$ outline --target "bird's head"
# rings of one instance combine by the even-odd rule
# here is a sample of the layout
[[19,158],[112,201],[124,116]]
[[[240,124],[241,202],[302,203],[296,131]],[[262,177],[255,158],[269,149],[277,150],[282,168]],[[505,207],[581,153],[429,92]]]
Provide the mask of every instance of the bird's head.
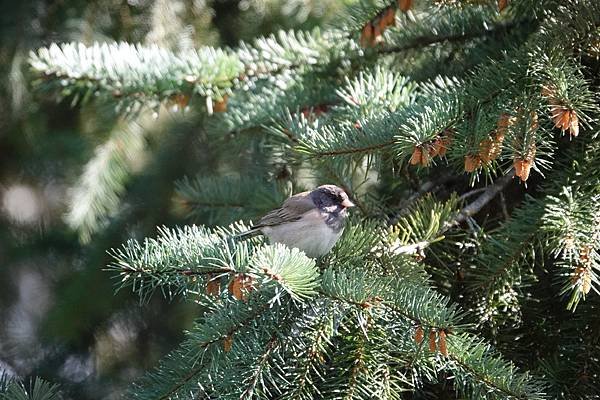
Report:
[[344,209],[356,206],[349,198],[345,191],[337,186],[333,185],[322,185],[311,192],[311,197],[316,206],[320,208],[327,208],[332,207]]

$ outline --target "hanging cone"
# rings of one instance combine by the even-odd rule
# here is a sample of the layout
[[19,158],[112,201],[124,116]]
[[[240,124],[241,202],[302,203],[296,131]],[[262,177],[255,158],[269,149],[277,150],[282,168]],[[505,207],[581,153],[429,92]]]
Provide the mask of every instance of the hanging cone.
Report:
[[479,157],[482,163],[483,164],[487,164],[488,162],[492,160],[491,155],[492,148],[493,144],[492,139],[488,138],[481,141],[479,147]]
[[213,107],[213,111],[216,112],[223,112],[227,111],[227,105],[228,97],[227,95],[223,95],[222,100],[218,101],[219,102],[214,102]]
[[384,18],[386,27],[395,25],[395,11],[394,7],[389,7],[385,12],[384,14]]
[[379,24],[373,24],[373,38],[371,44],[372,46],[383,42],[383,38],[382,35],[383,31],[380,27]]
[[371,47],[373,42],[373,26],[369,21],[363,28],[360,39],[360,45],[364,48]]
[[505,113],[502,113],[498,119],[496,133],[497,140],[503,141],[505,136],[508,132],[509,127],[513,125],[515,121],[515,118]]
[[554,85],[551,84],[547,84],[542,86],[541,95],[546,98],[551,102],[555,102],[555,97],[556,91]]
[[174,96],[173,95],[172,100],[180,110],[183,110],[188,105],[191,97],[185,94],[178,94]]
[[482,163],[486,164],[496,159],[500,154],[502,149],[502,145],[504,138],[504,134],[500,134],[496,132],[493,138],[489,138],[485,139],[480,142],[480,150],[479,157]]
[[444,157],[452,141],[453,136],[453,132],[451,129],[447,129],[435,140],[434,144],[437,148],[437,153],[439,157]]
[[588,294],[591,288],[591,277],[589,271],[586,269],[582,277],[581,289],[584,295]]
[[572,137],[577,137],[579,133],[579,120],[577,115],[575,111],[571,109],[570,113],[569,132]]
[[223,339],[223,347],[225,352],[229,352],[231,350],[233,342],[233,335],[231,334],[229,335]]
[[571,283],[575,286],[579,286],[579,288],[584,295],[588,294],[591,288],[591,276],[587,267],[582,266],[578,266],[575,270],[571,278]]
[[531,111],[530,114],[530,129],[531,131],[535,131],[537,130],[539,126],[538,117],[537,113],[535,111]]
[[407,12],[412,6],[412,0],[398,0],[398,8],[403,12]]
[[413,165],[417,165],[421,163],[422,154],[422,150],[421,147],[417,146],[415,146],[411,157],[410,160],[410,164]]
[[430,157],[428,151],[429,150],[424,149],[423,146],[415,146],[413,153],[410,160],[410,164],[413,165],[417,165],[428,166],[430,161]]
[[220,282],[219,278],[214,278],[212,274],[208,274],[210,275],[207,275],[207,281],[206,288],[205,290],[207,295],[212,296],[218,296],[220,292]]
[[432,158],[438,155],[439,153],[439,146],[436,146],[436,141],[437,143],[438,139],[436,139],[431,143],[430,143],[426,146],[429,157]]
[[446,334],[443,330],[439,332],[438,337],[438,346],[439,350],[442,355],[446,356],[448,355],[446,339]]
[[429,148],[429,155],[432,157],[439,156],[437,155],[441,156],[440,152],[443,151],[445,152],[446,151],[441,138],[438,135]]
[[420,345],[423,340],[424,336],[424,332],[422,327],[421,326],[417,326],[414,338],[416,343]]
[[568,130],[570,135],[574,137],[578,136],[579,132],[579,119],[577,114],[575,110],[569,109],[563,106],[557,105],[551,105],[551,117],[556,127],[564,131]]
[[465,172],[469,173],[473,172],[481,166],[481,160],[478,155],[466,155],[465,158],[464,166]]
[[432,329],[429,333],[429,351],[432,352],[436,352],[436,335],[434,331]]
[[518,159],[515,159],[513,164],[515,169],[515,176],[517,176],[524,182],[528,179],[532,165],[533,161],[531,160],[525,160],[517,158]]
[[252,291],[254,289],[253,285],[253,281],[251,277],[247,275],[243,274],[236,274],[233,278],[229,284],[228,289],[231,294],[238,300],[246,301],[248,292]]

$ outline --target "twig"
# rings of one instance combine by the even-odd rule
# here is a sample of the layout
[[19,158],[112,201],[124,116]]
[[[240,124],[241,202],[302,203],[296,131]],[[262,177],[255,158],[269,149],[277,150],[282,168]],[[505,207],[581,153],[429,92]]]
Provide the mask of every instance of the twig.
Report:
[[453,175],[449,174],[444,174],[435,179],[433,179],[424,183],[412,194],[406,199],[399,202],[397,207],[401,210],[395,215],[394,215],[390,222],[393,226],[398,220],[398,219],[409,212],[409,208],[414,202],[427,193],[433,191],[447,182],[453,179]]
[[505,218],[505,220],[511,219],[510,218],[510,216],[508,212],[506,203],[506,199],[503,192],[500,192],[500,196],[502,211]]
[[412,255],[419,254],[427,247],[441,238],[445,232],[463,222],[478,212],[499,193],[504,189],[513,178],[513,170],[511,169],[506,175],[500,178],[493,184],[481,189],[484,192],[474,201],[463,208],[454,218],[443,225],[439,231],[435,235],[436,239],[428,241],[422,241],[414,244],[406,245],[393,249],[394,254],[401,254]]
[[488,187],[482,187],[484,188],[480,188],[472,190],[463,194],[459,197],[459,201],[461,201],[473,196],[473,195],[478,194],[488,189],[486,188]]
[[492,185],[488,186],[482,194],[474,201],[463,208],[453,220],[447,222],[442,229],[440,233],[442,233],[453,227],[458,225],[481,210],[481,209],[499,193],[504,189],[513,178],[512,168],[508,173],[497,180]]
[[419,242],[402,246],[396,248],[392,248],[391,251],[395,254],[414,255],[419,254],[420,256],[424,249],[428,247],[432,242],[430,241],[421,241]]
[[418,48],[423,48],[434,44],[445,43],[451,43],[469,40],[485,36],[494,36],[507,31],[518,25],[515,23],[510,23],[506,24],[499,24],[492,29],[489,29],[475,32],[465,33],[461,33],[443,36],[425,36],[419,37],[410,42],[400,45],[383,49],[378,51],[378,54],[387,54],[401,52]]

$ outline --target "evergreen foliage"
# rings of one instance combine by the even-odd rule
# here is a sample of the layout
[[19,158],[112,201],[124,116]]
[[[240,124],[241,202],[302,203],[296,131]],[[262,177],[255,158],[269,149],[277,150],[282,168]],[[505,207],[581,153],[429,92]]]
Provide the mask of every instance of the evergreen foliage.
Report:
[[61,400],[62,397],[56,384],[52,384],[43,380],[39,379],[32,380],[29,384],[3,374],[0,377],[0,399],[5,400]]
[[147,131],[138,124],[127,124],[123,122],[112,130],[107,141],[97,148],[94,157],[87,163],[79,181],[72,189],[69,212],[66,218],[67,223],[73,228],[79,231],[81,240],[85,242],[90,241],[91,235],[107,224],[109,214],[118,208],[121,196],[125,190],[125,184],[130,176],[136,162],[140,163],[145,145],[144,135]]
[[[202,115],[202,131],[224,159],[219,168],[175,182],[176,199],[188,215],[205,224],[160,229],[157,238],[133,239],[111,252],[110,271],[120,279],[119,289],[131,289],[144,303],[156,292],[198,304],[199,316],[180,347],[131,387],[128,399],[257,398],[310,399],[446,398],[499,399],[594,398],[600,374],[597,314],[600,266],[600,175],[598,59],[594,52],[600,40],[600,3],[592,0],[455,1],[376,1],[358,1],[328,30],[281,32],[230,48],[171,51],[153,46],[125,44],[54,44],[31,54],[30,62],[38,87],[76,103],[96,98],[115,105],[117,112],[131,116],[147,108],[162,113],[193,108]],[[292,193],[326,182],[341,186],[358,206],[345,233],[331,253],[318,260],[259,237],[240,240],[235,236],[250,226],[244,220],[256,219]],[[82,179],[84,189],[91,180],[102,196],[85,189],[79,201],[107,198],[101,210],[70,214],[71,224],[92,240],[100,218],[118,206],[113,194],[122,193],[132,154],[144,144],[141,135],[123,130],[104,146],[121,139],[127,148],[95,156]],[[97,172],[102,161],[112,168]]]

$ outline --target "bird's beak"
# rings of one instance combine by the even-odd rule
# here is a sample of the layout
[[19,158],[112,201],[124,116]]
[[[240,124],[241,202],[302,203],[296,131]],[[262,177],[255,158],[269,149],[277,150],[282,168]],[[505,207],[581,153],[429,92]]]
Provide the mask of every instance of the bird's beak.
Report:
[[351,202],[347,197],[341,204],[343,207],[347,208],[354,207],[355,205],[355,204]]

